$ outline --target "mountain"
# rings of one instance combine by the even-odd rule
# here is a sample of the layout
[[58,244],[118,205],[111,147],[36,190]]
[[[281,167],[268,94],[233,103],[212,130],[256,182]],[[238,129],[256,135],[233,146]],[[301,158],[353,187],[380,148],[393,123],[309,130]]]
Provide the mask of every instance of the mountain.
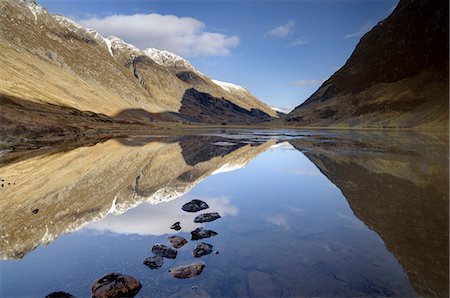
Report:
[[[269,120],[277,114],[243,88],[226,90],[197,70],[186,60],[172,53],[155,49],[141,50],[116,37],[104,37],[94,30],[85,28],[63,16],[51,14],[31,0],[1,0],[0,5],[0,62],[2,66],[0,70],[0,102],[3,111],[0,120],[5,124],[2,128],[2,132],[13,134],[23,125],[35,129],[34,135],[56,129],[54,123],[62,119],[65,114],[82,114],[86,112],[95,113],[86,121],[86,126],[95,126],[97,115],[108,118],[112,122],[120,121],[145,123],[165,121],[183,121],[216,123],[229,122],[252,123]],[[201,103],[206,95],[210,96],[209,100],[213,101],[212,108],[218,107],[224,109],[226,113],[231,114],[238,109],[243,116],[230,119],[215,119],[209,107],[203,111]],[[21,111],[26,115],[27,121],[22,123],[15,123]],[[185,106],[195,102],[196,114],[182,114],[194,107]],[[78,126],[67,117],[66,125]],[[41,123],[39,117],[44,114],[48,121]],[[209,117],[197,117],[203,113]]]
[[415,128],[438,129],[448,128],[449,97],[448,68],[449,37],[448,24],[449,2],[443,1],[401,0],[391,15],[379,23],[369,32],[362,37],[346,64],[327,80],[312,96],[286,116],[286,124],[304,126],[369,127]]

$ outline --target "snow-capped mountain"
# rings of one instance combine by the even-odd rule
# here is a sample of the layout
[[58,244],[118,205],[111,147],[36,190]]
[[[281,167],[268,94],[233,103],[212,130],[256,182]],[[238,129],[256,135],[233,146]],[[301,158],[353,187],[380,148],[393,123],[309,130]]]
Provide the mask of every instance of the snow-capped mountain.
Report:
[[[27,106],[27,102],[50,106],[41,108],[65,107],[79,111],[86,111],[132,121],[180,121],[218,123],[252,123],[267,121],[276,116],[276,112],[260,101],[244,88],[223,88],[225,84],[219,85],[198,70],[187,60],[171,52],[151,48],[142,50],[116,36],[105,37],[95,30],[86,28],[67,17],[48,13],[44,8],[29,0],[3,0],[0,6],[0,51],[1,74],[0,95],[12,96]],[[28,122],[20,123],[26,117],[18,117],[16,109],[2,109],[2,114],[14,120],[8,129],[16,129],[16,127],[35,127],[38,131],[43,124],[30,125]],[[41,119],[46,122],[53,118],[49,116]],[[28,119],[36,119],[32,114]]]

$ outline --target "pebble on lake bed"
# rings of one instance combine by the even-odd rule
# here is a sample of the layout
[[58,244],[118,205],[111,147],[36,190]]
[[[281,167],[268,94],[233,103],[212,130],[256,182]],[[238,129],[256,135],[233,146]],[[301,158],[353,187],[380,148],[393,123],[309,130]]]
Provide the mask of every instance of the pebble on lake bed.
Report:
[[177,231],[181,230],[180,222],[178,220],[177,222],[173,224],[173,225],[169,228]]
[[203,243],[197,244],[197,245],[193,251],[193,256],[197,258],[202,256],[210,254],[212,251],[213,245],[212,245],[205,243],[201,242]]
[[220,218],[222,217],[216,212],[212,213],[207,213],[201,214],[196,217],[195,216],[194,222],[197,223],[210,222]]
[[191,232],[191,240],[198,240],[200,239],[212,237],[217,235],[218,233],[214,231],[205,229],[202,227],[200,227]]
[[180,236],[170,236],[168,238],[170,242],[176,249],[180,248],[185,245],[188,241],[184,238]]
[[177,255],[177,251],[176,250],[161,244],[156,244],[152,246],[152,251],[155,255],[167,258],[175,259]]
[[187,212],[195,212],[209,208],[209,206],[204,202],[200,200],[196,199],[193,200],[187,203],[182,206],[182,210],[186,211]]
[[95,281],[94,282],[91,289],[93,298],[121,297],[134,297],[138,293],[142,286],[140,282],[134,278],[130,276],[125,275],[118,273],[110,273]]
[[162,256],[152,256],[147,258],[142,262],[151,269],[157,269],[161,268],[164,262],[164,260]]
[[74,296],[69,293],[62,291],[56,291],[51,293],[44,297],[47,298],[75,298],[75,296]]
[[181,279],[184,279],[194,277],[200,275],[204,268],[205,268],[205,264],[203,263],[193,263],[193,264],[182,266],[177,267],[169,270],[173,277]]

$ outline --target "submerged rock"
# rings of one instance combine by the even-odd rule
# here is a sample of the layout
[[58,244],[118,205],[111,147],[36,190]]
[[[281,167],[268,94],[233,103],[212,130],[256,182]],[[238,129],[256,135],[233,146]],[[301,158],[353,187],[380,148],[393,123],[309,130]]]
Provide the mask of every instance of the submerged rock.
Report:
[[183,279],[194,277],[200,275],[204,268],[205,268],[205,264],[203,263],[193,263],[193,264],[182,266],[177,267],[169,270],[171,272],[172,276],[176,278]]
[[44,297],[47,298],[75,298],[75,296],[74,296],[69,293],[62,291],[56,291],[51,293]]
[[177,222],[173,224],[173,225],[169,228],[177,231],[181,230],[180,222],[178,220]]
[[164,262],[163,257],[161,256],[156,255],[147,258],[142,262],[151,269],[157,269],[161,268]]
[[194,222],[197,223],[210,222],[220,218],[222,217],[216,212],[212,213],[207,213],[201,214],[196,217],[195,216]]
[[193,200],[187,203],[182,206],[182,210],[186,211],[187,212],[195,212],[209,208],[209,206],[204,202],[200,200],[196,199]]
[[170,242],[174,247],[178,249],[179,248],[185,245],[188,241],[184,238],[180,236],[170,236],[168,238]]
[[213,245],[212,245],[205,243],[201,242],[203,243],[197,244],[193,252],[193,256],[197,258],[202,256],[210,254],[212,251]]
[[95,281],[94,282],[91,289],[93,298],[108,297],[120,297],[118,296],[134,297],[138,293],[142,286],[141,283],[134,278],[130,276],[125,275],[118,273],[110,273]]
[[156,244],[152,246],[152,251],[155,255],[167,258],[175,259],[177,255],[177,251],[171,248],[161,244]]
[[202,227],[200,227],[191,232],[191,240],[198,240],[200,239],[212,237],[217,235],[218,233],[214,231],[205,229]]

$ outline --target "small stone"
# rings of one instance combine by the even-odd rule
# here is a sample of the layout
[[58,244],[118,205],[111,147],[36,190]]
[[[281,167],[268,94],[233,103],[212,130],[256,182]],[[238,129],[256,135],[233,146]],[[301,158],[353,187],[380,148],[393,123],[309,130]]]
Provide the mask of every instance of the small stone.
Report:
[[171,272],[172,276],[176,278],[183,279],[194,277],[200,275],[204,268],[205,268],[205,264],[203,263],[193,263],[193,264],[182,266],[177,267],[169,270]]
[[92,298],[120,297],[134,297],[138,293],[142,286],[141,283],[134,278],[130,276],[125,275],[118,273],[110,273],[95,281],[94,282],[91,289],[92,293]]
[[184,238],[180,236],[170,236],[168,238],[171,244],[177,249],[178,249],[185,245],[188,241]]
[[151,269],[157,269],[161,268],[164,262],[164,260],[162,256],[152,256],[147,258],[142,262]]
[[36,209],[32,210],[33,215],[34,214],[37,214],[39,211],[39,209]]
[[187,212],[195,212],[209,208],[209,206],[204,202],[200,200],[196,199],[193,200],[187,203],[182,206],[182,210],[186,211]]
[[169,228],[177,231],[181,230],[180,222],[178,220],[177,222],[173,224],[173,225]]
[[196,217],[195,216],[194,222],[197,223],[210,222],[220,218],[222,217],[216,212],[212,213],[207,213],[201,214]]
[[155,255],[167,258],[175,259],[177,255],[177,251],[171,248],[161,244],[156,244],[152,246],[152,251]]
[[201,242],[203,243],[197,244],[193,252],[193,256],[197,258],[202,256],[210,254],[212,251],[213,246],[209,244],[205,243]]
[[47,298],[75,298],[75,296],[74,296],[69,293],[62,291],[56,291],[51,293],[44,297]]
[[217,249],[215,252],[216,256],[217,255],[220,253]]
[[208,237],[216,236],[218,233],[214,231],[205,229],[202,227],[200,227],[191,232],[191,240],[197,240],[205,238],[210,238]]

